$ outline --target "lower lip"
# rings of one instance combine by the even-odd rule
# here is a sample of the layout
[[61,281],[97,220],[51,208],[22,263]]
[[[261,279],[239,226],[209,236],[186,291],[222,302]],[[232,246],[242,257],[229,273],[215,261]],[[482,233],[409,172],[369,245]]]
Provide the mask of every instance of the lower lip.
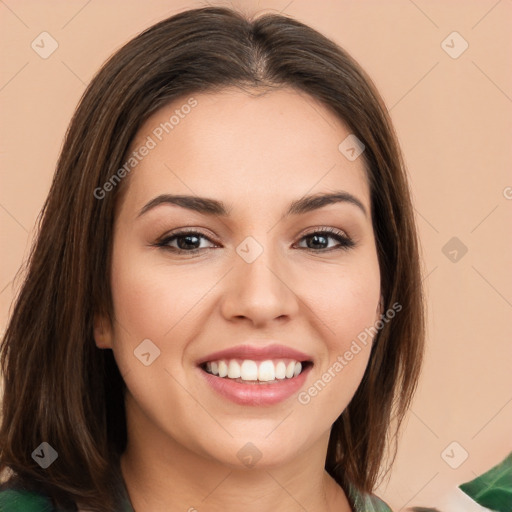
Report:
[[255,384],[246,384],[237,382],[227,378],[222,378],[211,374],[198,367],[199,371],[208,384],[218,393],[224,397],[238,404],[242,405],[263,406],[276,404],[285,400],[299,391],[303,385],[312,366],[308,365],[298,376],[290,379],[277,380],[275,383]]

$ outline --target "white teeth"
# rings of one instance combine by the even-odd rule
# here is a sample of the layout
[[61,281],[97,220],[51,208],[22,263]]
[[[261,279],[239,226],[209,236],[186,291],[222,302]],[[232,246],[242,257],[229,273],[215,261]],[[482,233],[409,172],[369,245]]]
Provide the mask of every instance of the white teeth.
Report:
[[268,381],[275,380],[275,369],[273,361],[269,360],[261,362],[259,367],[258,374],[258,380],[263,381]]
[[258,367],[255,361],[249,360],[244,360],[241,366],[241,375],[242,380],[258,380]]
[[294,375],[295,366],[295,362],[294,361],[290,361],[292,362],[289,362],[286,368],[286,375],[285,373],[286,378],[292,378]]
[[302,372],[302,364],[297,361],[288,359],[284,360],[267,360],[261,361],[233,359],[229,360],[210,361],[205,364],[206,371],[212,374],[223,378],[238,379],[245,381],[253,381],[268,382],[278,380],[288,379],[296,377]]
[[285,379],[286,375],[286,366],[284,362],[283,361],[279,361],[275,367],[275,378],[278,379]]
[[240,366],[237,361],[233,360],[230,360],[229,363],[228,368],[228,372],[227,376],[232,379],[240,378],[241,376],[241,371]]
[[228,367],[225,361],[222,360],[218,362],[218,376],[221,377],[226,377],[228,374]]

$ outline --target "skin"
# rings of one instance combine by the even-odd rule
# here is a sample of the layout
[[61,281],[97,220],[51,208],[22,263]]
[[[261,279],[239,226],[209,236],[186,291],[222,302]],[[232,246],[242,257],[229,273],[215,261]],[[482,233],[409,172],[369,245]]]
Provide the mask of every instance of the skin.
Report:
[[[267,345],[272,340],[310,354],[315,363],[302,390],[306,390],[346,352],[359,333],[379,320],[380,275],[372,223],[369,190],[362,157],[350,162],[337,148],[351,130],[315,99],[287,88],[256,96],[234,89],[193,95],[199,104],[132,170],[116,214],[111,279],[115,318],[113,326],[98,315],[95,320],[95,338],[98,348],[112,349],[127,386],[126,402],[128,446],[120,462],[132,504],[137,511],[235,511],[350,511],[344,490],[323,470],[331,426],[353,397],[368,364],[370,342],[305,406],[295,396],[272,406],[240,406],[220,396],[199,378],[196,360],[212,352],[244,343]],[[231,215],[224,218],[205,215],[165,203],[138,217],[141,207],[162,193],[198,195],[224,201]],[[290,202],[306,195],[341,190],[351,193],[363,203],[367,214],[349,202],[340,202],[304,214],[282,217]],[[207,238],[200,238],[201,253],[173,252],[155,245],[163,236],[186,227],[201,231]],[[186,103],[188,97],[158,110],[140,129],[131,148],[138,148],[159,124],[168,120],[175,109]],[[340,242],[329,237],[316,246],[303,237],[319,228],[336,228],[354,240],[356,247],[336,249]],[[245,262],[235,249],[249,235],[263,247],[263,253],[252,263]],[[143,339],[149,339],[160,349],[160,356],[146,367],[133,354]],[[246,468],[236,453],[250,441],[262,454],[255,467]],[[170,245],[179,248],[176,238]]]

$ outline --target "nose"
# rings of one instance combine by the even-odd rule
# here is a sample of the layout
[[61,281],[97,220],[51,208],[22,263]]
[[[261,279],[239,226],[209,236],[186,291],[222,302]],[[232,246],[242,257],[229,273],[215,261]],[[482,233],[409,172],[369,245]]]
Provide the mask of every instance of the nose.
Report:
[[228,274],[229,281],[224,291],[221,309],[223,315],[228,321],[241,320],[249,321],[255,326],[261,327],[275,320],[289,319],[297,315],[299,308],[299,300],[294,289],[297,285],[282,259],[277,258],[275,252],[265,248],[255,261],[248,263],[235,254],[234,269]]

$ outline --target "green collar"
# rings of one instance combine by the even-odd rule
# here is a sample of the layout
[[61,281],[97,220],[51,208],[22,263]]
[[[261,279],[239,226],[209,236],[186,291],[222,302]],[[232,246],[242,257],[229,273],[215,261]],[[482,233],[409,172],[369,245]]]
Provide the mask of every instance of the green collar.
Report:
[[[52,505],[52,501],[48,496],[31,491],[18,487],[10,487],[4,484],[0,488],[0,510],[19,510],[25,512],[71,512],[56,508]],[[373,495],[359,493],[354,487],[350,487],[348,494],[349,500],[354,512],[392,512],[390,508],[381,500]],[[122,481],[119,488],[120,512],[135,512],[129,498],[124,481]]]
[[365,494],[358,492],[354,486],[350,486],[348,492],[348,497],[354,512],[392,512],[391,508],[386,503],[376,496],[372,494]]

